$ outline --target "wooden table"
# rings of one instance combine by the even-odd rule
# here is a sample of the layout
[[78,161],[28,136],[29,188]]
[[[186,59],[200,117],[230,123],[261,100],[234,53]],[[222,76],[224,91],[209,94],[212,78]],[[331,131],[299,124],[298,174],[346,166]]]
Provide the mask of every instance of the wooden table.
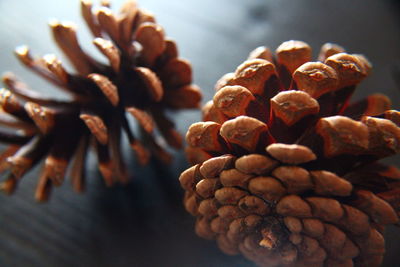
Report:
[[[73,193],[68,182],[55,190],[49,204],[36,204],[33,198],[33,189],[37,181],[38,167],[23,178],[16,193],[11,198],[0,194],[0,266],[150,266],[253,266],[240,256],[232,257],[222,254],[213,243],[196,237],[193,230],[194,220],[183,209],[181,204],[182,192],[177,179],[181,171],[187,167],[182,152],[176,152],[173,164],[167,167],[153,163],[147,168],[140,167],[133,163],[129,168],[134,175],[129,186],[106,188],[100,178],[92,158],[88,173],[89,180],[86,194],[80,195]],[[283,41],[294,39],[304,40],[315,48],[314,55],[318,52],[319,46],[326,42],[337,42],[352,52],[366,54],[374,65],[373,74],[362,83],[355,97],[358,98],[377,91],[387,94],[392,100],[395,108],[400,109],[400,84],[394,81],[394,71],[400,78],[400,6],[394,1],[355,0],[325,1],[299,0],[295,1],[229,0],[178,1],[144,0],[138,4],[155,13],[169,36],[178,42],[181,55],[192,61],[195,82],[203,89],[204,97],[203,103],[212,98],[214,82],[223,74],[232,71],[246,58],[249,51],[260,45],[266,45],[274,49]],[[46,24],[49,17],[75,21],[79,26],[79,36],[86,49],[95,52],[89,34],[80,17],[79,1],[58,1],[0,0],[0,71],[12,70],[37,90],[51,94],[57,93],[50,86],[24,69],[12,55],[14,47],[21,44],[28,44],[36,54],[60,53],[52,41]],[[390,226],[387,230],[387,253],[383,267],[400,266],[400,230]],[[177,114],[178,130],[184,133],[189,125],[200,118],[199,110]],[[398,156],[388,160],[400,167]],[[121,1],[113,1],[115,7],[120,7]]]

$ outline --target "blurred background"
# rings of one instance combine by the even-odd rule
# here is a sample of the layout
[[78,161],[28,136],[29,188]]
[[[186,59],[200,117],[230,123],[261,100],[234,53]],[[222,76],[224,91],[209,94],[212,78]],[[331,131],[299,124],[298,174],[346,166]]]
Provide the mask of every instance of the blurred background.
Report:
[[[70,183],[66,182],[62,187],[55,189],[49,202],[44,204],[35,203],[33,196],[38,176],[38,168],[26,175],[20,183],[16,193],[11,197],[0,194],[0,266],[216,266],[254,266],[240,256],[233,257],[222,254],[213,242],[203,240],[194,235],[194,219],[185,212],[181,204],[182,194],[178,181],[179,174],[187,167],[183,152],[174,152],[175,160],[171,166],[161,166],[154,162],[147,168],[137,166],[129,151],[125,151],[133,181],[127,187],[117,186],[110,189],[105,187],[95,166],[93,157],[89,157],[87,193],[79,195],[72,192]],[[233,71],[247,56],[250,51],[260,45],[266,45],[273,50],[284,41],[292,39],[303,40],[313,47],[314,56],[318,55],[319,47],[326,42],[334,42],[344,46],[349,52],[365,54],[373,64],[373,74],[363,81],[354,97],[356,99],[378,91],[390,96],[395,109],[400,109],[400,5],[397,1],[383,0],[324,1],[310,0],[218,0],[183,0],[138,0],[139,6],[155,13],[157,20],[164,28],[167,35],[177,41],[181,56],[191,61],[194,72],[194,81],[202,88],[204,96],[203,103],[212,98],[214,84],[223,74]],[[12,54],[16,45],[27,44],[35,55],[53,53],[64,59],[52,40],[47,22],[51,18],[72,21],[78,25],[78,35],[83,48],[100,57],[91,42],[91,37],[80,15],[79,0],[35,0],[0,0],[0,72],[13,71],[34,89],[60,98],[64,97],[48,84],[22,67]],[[383,267],[400,266],[400,228],[388,227],[386,234],[387,252]],[[201,119],[199,110],[175,114],[178,130],[184,134],[190,124]],[[391,157],[387,162],[400,166],[399,157]],[[114,0],[111,7],[118,9],[124,0]]]

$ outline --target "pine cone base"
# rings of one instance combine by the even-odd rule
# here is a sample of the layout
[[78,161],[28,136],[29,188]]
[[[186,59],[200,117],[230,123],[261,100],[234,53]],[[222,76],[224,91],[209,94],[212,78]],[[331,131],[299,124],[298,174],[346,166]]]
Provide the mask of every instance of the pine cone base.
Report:
[[[182,173],[180,181],[186,191],[184,203],[188,212],[197,217],[195,230],[198,235],[207,239],[216,239],[221,250],[230,255],[242,253],[245,257],[261,266],[352,266],[355,262],[362,266],[376,266],[376,262],[381,260],[385,251],[383,238],[380,227],[373,224],[366,213],[354,206],[356,201],[350,198],[344,200],[352,191],[352,185],[344,179],[326,171],[308,171],[300,166],[283,164],[277,160],[267,156],[258,154],[251,154],[238,158],[231,155],[216,157],[194,166]],[[331,184],[333,187],[323,188]],[[320,196],[314,196],[318,192]],[[266,161],[270,166],[265,165]]]

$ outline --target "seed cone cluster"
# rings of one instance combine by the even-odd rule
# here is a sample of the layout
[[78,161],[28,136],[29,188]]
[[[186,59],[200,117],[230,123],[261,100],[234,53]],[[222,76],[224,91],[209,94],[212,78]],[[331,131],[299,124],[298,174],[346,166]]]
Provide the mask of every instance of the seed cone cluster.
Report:
[[[107,185],[111,185],[115,182],[126,182],[128,177],[123,159],[121,155],[120,140],[122,132],[128,137],[131,146],[141,164],[146,164],[151,154],[168,163],[170,156],[154,137],[153,129],[157,127],[164,140],[173,148],[180,148],[182,144],[181,137],[174,128],[174,123],[165,115],[165,110],[176,110],[197,107],[201,97],[198,87],[192,84],[192,74],[189,62],[179,57],[175,42],[165,37],[162,27],[157,24],[153,15],[137,7],[135,1],[127,1],[117,15],[112,12],[108,1],[103,1],[100,7],[94,8],[89,0],[81,0],[82,15],[95,38],[92,42],[106,58],[107,63],[101,63],[83,51],[77,40],[76,28],[72,23],[53,21],[49,23],[56,43],[66,56],[75,69],[75,73],[68,72],[54,55],[46,55],[42,57],[33,57],[26,46],[18,47],[15,52],[19,60],[30,69],[70,95],[70,101],[61,101],[49,98],[30,89],[12,74],[6,74],[3,79],[7,89],[1,89],[0,96],[1,111],[0,124],[18,130],[8,131],[3,129],[0,133],[0,141],[10,144],[1,155],[0,171],[6,172],[6,178],[0,188],[8,193],[14,192],[17,181],[38,162],[44,159],[44,166],[40,175],[35,195],[36,199],[42,201],[47,199],[52,185],[58,186],[62,183],[68,166],[74,190],[81,192],[84,188],[84,167],[87,151],[91,146],[97,155],[100,171]],[[135,136],[126,116],[131,116],[137,121],[140,138]]]
[[187,211],[197,218],[195,229],[198,235],[207,239],[216,239],[221,250],[228,254],[242,254],[260,266],[344,266],[380,266],[385,250],[382,232],[387,224],[398,224],[400,212],[400,170],[377,162],[380,159],[400,152],[400,112],[390,109],[390,101],[385,95],[375,94],[353,103],[349,100],[357,84],[370,73],[371,65],[364,56],[345,53],[342,47],[332,44],[323,44],[317,62],[311,62],[311,49],[306,43],[299,41],[289,41],[279,45],[274,56],[267,47],[257,48],[235,72],[226,74],[217,82],[215,96],[203,108],[203,121],[191,125],[186,136],[188,144],[187,153],[189,159],[194,165],[181,174],[180,182],[185,191],[184,203]]

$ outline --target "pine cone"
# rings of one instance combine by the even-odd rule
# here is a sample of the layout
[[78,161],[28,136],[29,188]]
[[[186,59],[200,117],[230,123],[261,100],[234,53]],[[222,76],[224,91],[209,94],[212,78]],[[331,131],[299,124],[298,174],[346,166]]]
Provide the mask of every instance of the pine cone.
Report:
[[[93,43],[108,60],[107,64],[101,63],[84,52],[78,43],[75,26],[71,23],[52,21],[50,25],[55,41],[75,68],[76,73],[69,73],[54,55],[46,55],[41,58],[33,58],[25,45],[16,49],[16,55],[23,64],[33,71],[70,95],[70,100],[62,101],[49,98],[33,91],[11,74],[6,74],[3,79],[7,89],[1,89],[1,105],[3,112],[0,118],[0,123],[18,130],[14,132],[1,131],[0,140],[10,145],[1,156],[1,171],[9,170],[9,175],[0,187],[10,194],[14,189],[18,180],[38,162],[44,158],[44,166],[40,176],[35,196],[38,201],[46,200],[52,185],[58,186],[63,182],[66,171],[71,162],[71,177],[74,189],[81,192],[84,188],[84,164],[88,148],[92,145],[98,158],[100,171],[107,185],[112,185],[115,181],[126,182],[128,177],[121,153],[120,143],[121,129],[127,136],[140,164],[146,164],[151,154],[168,163],[170,156],[154,138],[153,130],[156,126],[167,143],[174,148],[180,148],[182,143],[180,136],[174,128],[174,124],[165,114],[165,110],[176,110],[197,107],[201,97],[198,87],[192,84],[192,73],[190,63],[179,57],[175,42],[165,37],[162,27],[156,23],[153,15],[137,7],[135,1],[128,0],[117,15],[113,14],[107,1],[102,1],[101,8],[93,9],[90,1],[82,0],[81,5],[83,17],[95,38]],[[138,123],[140,137],[135,137],[126,114],[131,115]]]
[[215,97],[203,107],[203,122],[193,123],[186,134],[188,159],[195,165],[183,172],[180,177],[180,182],[185,191],[184,203],[187,211],[197,218],[195,230],[198,235],[207,239],[216,239],[221,250],[228,254],[241,254],[261,266],[380,266],[385,250],[382,232],[385,225],[398,223],[400,212],[400,171],[392,166],[387,166],[377,162],[381,158],[400,152],[400,112],[390,109],[390,101],[386,96],[375,94],[354,103],[348,102],[356,86],[370,71],[371,66],[364,56],[344,53],[344,49],[337,45],[325,44],[322,48],[317,62],[311,62],[311,49],[305,42],[289,41],[279,45],[274,58],[268,48],[262,47],[255,49],[246,61],[237,68],[235,72],[224,75],[217,83]]

